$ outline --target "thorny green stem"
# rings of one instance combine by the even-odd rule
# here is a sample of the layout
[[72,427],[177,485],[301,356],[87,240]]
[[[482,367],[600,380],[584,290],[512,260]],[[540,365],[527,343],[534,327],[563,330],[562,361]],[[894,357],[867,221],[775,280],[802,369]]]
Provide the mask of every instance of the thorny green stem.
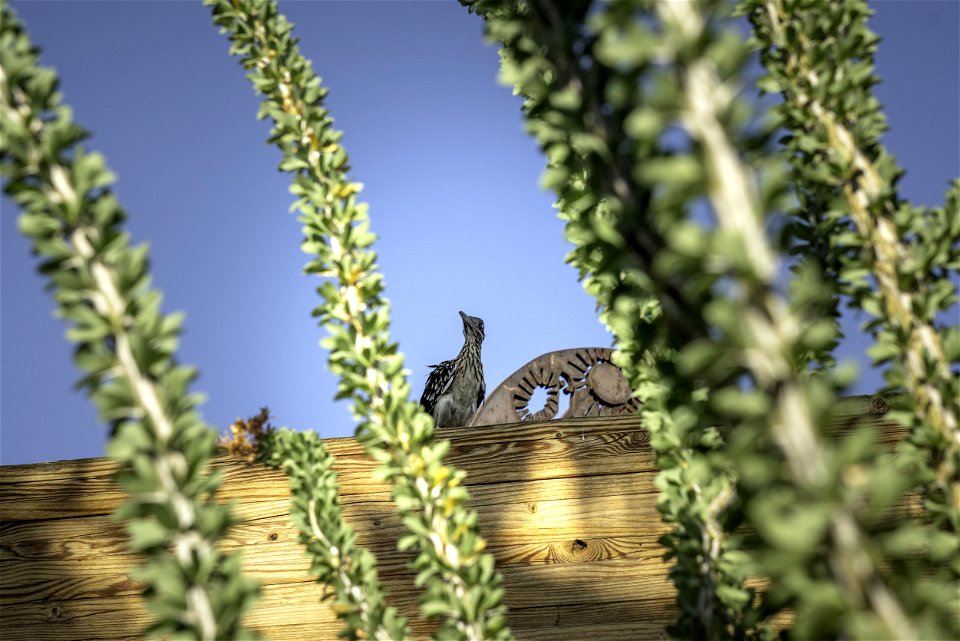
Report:
[[[892,219],[895,208],[892,194],[885,189],[886,183],[873,163],[857,145],[854,137],[835,114],[814,96],[797,93],[790,98],[811,113],[825,130],[829,144],[843,160],[851,165],[859,176],[858,180],[844,182],[843,191],[855,226],[870,247],[869,258],[888,320],[907,335],[904,345],[903,354],[908,391],[915,400],[916,413],[942,435],[949,448],[938,464],[936,482],[955,512],[960,512],[960,477],[955,465],[960,444],[960,433],[954,408],[957,401],[948,402],[926,372],[925,362],[935,363],[937,376],[947,378],[952,376],[940,336],[930,324],[924,322],[915,315],[913,295],[902,287],[896,268],[908,260],[909,252],[900,238]],[[805,78],[814,89],[824,83],[805,56],[806,49],[802,47],[785,48],[785,30],[789,19],[780,0],[766,0],[765,7],[768,19],[776,38],[775,44],[786,51],[785,66]],[[879,201],[884,216],[875,215],[872,210]],[[802,44],[806,36],[801,33],[799,37]]]
[[[740,295],[744,322],[755,342],[742,356],[758,385],[774,398],[774,406],[771,430],[795,481],[801,486],[816,490],[824,489],[827,479],[825,455],[812,420],[812,415],[803,387],[785,357],[800,336],[800,324],[785,301],[775,293],[773,280],[778,262],[763,235],[758,199],[745,167],[739,159],[718,116],[730,98],[717,73],[701,59],[682,69],[689,113],[685,117],[685,126],[704,149],[709,176],[709,195],[716,211],[719,227],[742,238],[755,276],[753,284],[741,281]],[[917,635],[895,596],[876,571],[873,560],[864,551],[864,536],[849,506],[840,504],[831,515],[832,548],[828,553],[832,568],[840,582],[858,597],[862,607],[873,610],[883,623],[892,638],[910,639]],[[678,27],[691,42],[698,37],[705,26],[695,4],[657,0],[657,10],[661,19]]]

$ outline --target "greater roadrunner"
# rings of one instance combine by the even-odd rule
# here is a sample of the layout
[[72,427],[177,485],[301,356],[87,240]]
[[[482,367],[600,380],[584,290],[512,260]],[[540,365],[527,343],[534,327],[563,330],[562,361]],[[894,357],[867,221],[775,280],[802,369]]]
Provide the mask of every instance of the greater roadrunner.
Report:
[[434,417],[437,427],[454,427],[465,426],[472,417],[485,396],[485,384],[481,359],[481,347],[484,337],[484,322],[479,318],[470,316],[460,311],[463,324],[464,344],[456,358],[429,366],[435,369],[429,374],[420,402],[426,412]]

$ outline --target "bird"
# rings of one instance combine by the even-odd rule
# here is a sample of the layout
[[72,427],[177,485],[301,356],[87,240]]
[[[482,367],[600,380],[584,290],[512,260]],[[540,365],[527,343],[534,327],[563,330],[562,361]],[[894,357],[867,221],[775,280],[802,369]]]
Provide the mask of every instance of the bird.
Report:
[[428,377],[420,402],[425,411],[433,417],[437,427],[457,427],[466,426],[484,399],[486,389],[481,358],[481,347],[485,336],[483,320],[459,311],[463,324],[464,344],[456,358],[428,366],[433,368]]

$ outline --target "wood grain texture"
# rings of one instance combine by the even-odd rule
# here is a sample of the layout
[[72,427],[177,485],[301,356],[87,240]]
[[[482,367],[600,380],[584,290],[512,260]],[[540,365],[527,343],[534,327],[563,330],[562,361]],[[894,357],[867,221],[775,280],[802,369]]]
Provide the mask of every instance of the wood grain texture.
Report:
[[[468,472],[467,482],[482,531],[504,577],[510,623],[519,639],[539,640],[624,639],[659,639],[674,616],[673,591],[658,539],[668,528],[660,521],[653,482],[656,472],[647,436],[636,417],[610,417],[444,430],[440,435],[452,441],[448,461]],[[150,618],[140,599],[141,584],[128,576],[139,560],[126,550],[124,528],[111,515],[124,497],[111,480],[117,466],[105,458],[0,467],[0,629],[4,641],[120,641],[137,639]],[[321,598],[324,590],[307,576],[308,562],[288,516],[289,492],[285,476],[264,467],[219,457],[213,466],[224,475],[220,498],[231,501],[243,523],[231,530],[222,547],[243,552],[245,573],[262,581],[262,596],[247,622],[271,640],[335,639],[340,626]],[[418,592],[407,564],[410,555],[397,552],[395,543],[402,530],[386,487],[370,478],[374,465],[353,439],[329,439],[326,444],[337,459],[344,516],[358,531],[358,542],[373,550],[390,603],[410,618],[417,638],[428,638],[433,624],[418,618]],[[870,410],[869,400],[856,399],[838,407],[837,427],[861,420],[876,427],[881,442],[894,442],[900,430]]]

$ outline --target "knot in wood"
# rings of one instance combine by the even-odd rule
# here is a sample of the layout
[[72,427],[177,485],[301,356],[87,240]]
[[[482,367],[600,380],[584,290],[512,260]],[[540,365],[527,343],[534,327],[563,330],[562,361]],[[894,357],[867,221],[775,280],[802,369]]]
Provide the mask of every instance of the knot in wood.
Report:
[[268,539],[271,541],[276,541],[280,538],[279,537],[278,533],[274,532],[272,532],[268,535]]
[[870,400],[870,412],[873,414],[877,414],[882,415],[887,413],[889,409],[889,402],[884,398],[880,396],[873,396]]
[[575,539],[571,546],[571,550],[574,554],[578,554],[583,552],[588,546],[587,542],[583,540],[579,539]]
[[61,619],[63,615],[63,609],[62,605],[58,603],[54,603],[49,605],[46,610],[45,615],[46,619],[50,621]]
[[648,440],[648,436],[647,433],[641,430],[636,430],[629,434],[626,440],[630,448],[639,450],[645,446]]
[[532,502],[528,504],[528,511],[533,514],[537,512],[537,504],[534,502]]

